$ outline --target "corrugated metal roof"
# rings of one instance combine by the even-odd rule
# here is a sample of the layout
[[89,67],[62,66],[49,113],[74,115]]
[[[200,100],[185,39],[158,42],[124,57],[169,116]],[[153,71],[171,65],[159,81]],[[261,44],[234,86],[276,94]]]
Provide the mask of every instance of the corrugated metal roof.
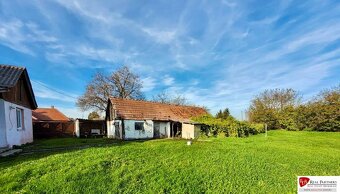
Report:
[[32,87],[29,77],[28,73],[25,67],[21,67],[9,65],[0,64],[0,93],[7,92],[13,87],[16,85],[21,76],[24,78],[26,86],[28,87],[29,97],[31,101],[32,109],[36,109],[37,105]]
[[26,68],[13,66],[8,65],[4,65],[0,64],[0,89],[3,88],[10,88],[15,86],[18,80],[25,69]]

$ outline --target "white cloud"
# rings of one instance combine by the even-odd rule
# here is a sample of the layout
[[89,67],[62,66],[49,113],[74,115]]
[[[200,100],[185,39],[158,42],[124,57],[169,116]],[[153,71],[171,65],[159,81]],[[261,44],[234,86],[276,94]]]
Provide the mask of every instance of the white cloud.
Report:
[[22,29],[24,25],[20,20],[14,20],[6,22],[0,20],[0,40],[1,40],[0,44],[2,44],[14,50],[24,53],[28,54],[33,55],[33,53],[24,43],[26,39],[25,34]]
[[32,80],[32,85],[35,96],[39,98],[54,100],[65,102],[70,102],[75,103],[77,98],[77,95],[62,90],[56,89],[40,81]]
[[175,79],[172,77],[168,75],[165,75],[163,79],[163,84],[167,86],[170,86],[174,84]]
[[55,107],[59,110],[64,114],[70,118],[78,118],[87,119],[90,112],[93,112],[91,111],[82,111],[77,108],[71,108],[59,107]]
[[164,30],[148,28],[145,27],[141,29],[143,30],[143,31],[156,40],[156,42],[163,43],[163,44],[167,44],[172,43],[172,42],[176,37],[176,31],[172,30],[168,31],[164,31]]
[[[93,112],[91,111],[82,111],[76,107],[68,107],[61,104],[55,105],[57,104],[41,104],[40,103],[39,108],[50,108],[52,106],[57,109],[65,115],[70,118],[78,118],[87,119],[90,112]],[[104,115],[102,112],[101,114],[102,118]]]
[[147,77],[142,79],[143,86],[142,90],[143,92],[147,92],[153,90],[156,85],[156,80],[154,78],[150,77]]
[[40,43],[53,43],[58,40],[54,36],[48,35],[46,31],[40,29],[38,25],[32,22],[25,23],[18,19],[6,20],[0,20],[0,43],[12,49],[26,54],[35,55],[35,52],[30,48],[31,44]]

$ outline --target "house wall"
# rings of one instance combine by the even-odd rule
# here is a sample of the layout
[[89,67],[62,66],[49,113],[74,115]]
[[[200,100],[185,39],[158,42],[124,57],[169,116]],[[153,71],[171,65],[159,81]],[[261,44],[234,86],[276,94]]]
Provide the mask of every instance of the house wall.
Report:
[[187,124],[183,123],[182,126],[182,138],[187,139],[194,139],[194,125],[190,124]]
[[[2,100],[1,100],[3,105],[1,105],[1,110],[4,111],[0,114],[5,116],[4,121],[2,125],[6,129],[5,133],[6,133],[7,146],[11,147],[14,145],[21,145],[27,143],[33,142],[33,136],[32,117],[32,113],[31,109],[12,103]],[[20,130],[17,129],[16,119],[16,108],[20,108],[23,109],[24,114],[23,119],[24,125],[24,129]]]
[[[124,124],[125,134],[124,139],[142,139],[153,138],[154,133],[153,128],[153,121],[151,120],[124,120]],[[144,130],[135,130],[135,122],[144,122]]]
[[110,138],[114,138],[114,133],[115,135],[114,131],[115,131],[114,125],[114,121],[107,120],[106,122],[107,128],[107,137]]
[[[110,138],[120,139],[124,138],[122,136],[122,121],[120,120],[115,120],[111,121],[106,121],[107,125],[107,137]],[[116,129],[115,123],[118,122],[119,124],[119,125]],[[117,130],[118,132],[118,133],[116,132]],[[116,135],[119,134],[119,136]]]
[[27,83],[25,83],[24,74],[25,73],[23,73],[20,78],[17,82],[15,86],[11,88],[10,89],[8,92],[5,92],[1,93],[2,97],[0,97],[4,99],[4,101],[13,103],[18,105],[23,106],[27,108],[33,108],[30,102],[29,96],[29,90],[27,86]]
[[0,147],[5,147],[7,146],[6,129],[6,122],[4,103],[5,101],[1,99],[0,100]]
[[185,124],[184,122],[182,125],[182,138],[189,139],[193,139],[199,137],[199,134],[201,129],[201,125]]
[[166,137],[170,137],[170,122],[159,122],[160,124],[160,137],[162,138]]
[[33,122],[33,135],[34,139],[56,138],[59,137],[73,137],[75,133],[75,122],[73,121],[63,122],[43,121],[41,122]]

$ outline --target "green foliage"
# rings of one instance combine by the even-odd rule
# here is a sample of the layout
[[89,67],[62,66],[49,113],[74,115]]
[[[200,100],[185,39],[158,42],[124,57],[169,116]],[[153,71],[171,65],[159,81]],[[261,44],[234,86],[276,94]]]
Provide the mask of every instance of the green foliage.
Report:
[[336,87],[322,92],[312,100],[304,104],[298,104],[299,98],[296,91],[291,89],[271,90],[267,90],[256,97],[253,100],[248,112],[249,114],[250,121],[257,122],[267,123],[270,129],[284,129],[297,131],[298,130],[332,131],[340,131],[340,85]]
[[[97,147],[64,151],[46,151],[33,154],[22,155],[6,159],[0,158],[0,193],[123,193],[275,193],[297,193],[296,175],[314,174],[327,176],[340,174],[339,162],[340,158],[340,133],[296,132],[278,130],[269,132],[266,139],[262,134],[245,138],[211,138],[207,141],[194,141],[191,146],[187,146],[185,140],[171,140],[165,139],[159,140],[115,142],[106,145],[106,139],[86,139],[87,143],[97,142]],[[65,146],[64,141],[73,146],[72,141],[78,146],[84,139],[73,139],[69,140],[60,139],[38,141],[31,148],[24,148],[24,151],[36,150],[47,147],[56,147]]]
[[305,105],[306,114],[305,112],[306,122],[306,127],[308,127],[318,131],[340,131],[340,85],[336,87],[322,92],[313,100]]
[[206,132],[206,134],[209,134],[214,136],[218,136],[219,134],[223,134],[227,137],[247,137],[251,134],[256,134],[264,132],[264,126],[260,124],[253,124],[243,121],[238,121],[234,118],[230,116],[225,119],[217,118],[214,117],[210,115],[204,115],[200,117],[193,118],[194,121],[205,124],[207,126],[203,128]]
[[290,110],[298,105],[300,100],[300,96],[296,90],[290,89],[273,89],[269,90],[266,90],[255,97],[251,102],[248,112],[249,119],[251,122],[262,123],[266,123],[269,129],[277,129],[279,128],[292,129],[296,128],[292,124],[291,117],[286,116],[290,114]]
[[221,110],[219,110],[215,117],[215,118],[222,119],[226,119],[231,116],[228,108],[224,109],[223,111]]
[[89,112],[88,119],[91,120],[100,118],[100,116],[96,111],[94,111],[90,113]]

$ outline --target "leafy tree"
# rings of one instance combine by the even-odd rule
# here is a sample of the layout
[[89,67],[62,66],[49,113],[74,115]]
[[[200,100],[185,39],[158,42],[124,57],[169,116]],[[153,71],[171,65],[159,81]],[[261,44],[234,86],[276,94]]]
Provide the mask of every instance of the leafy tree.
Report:
[[113,97],[133,99],[145,99],[141,91],[142,87],[142,82],[139,77],[139,76],[131,72],[127,66],[123,66],[116,71],[115,71],[110,75],[105,75],[101,73],[96,73],[91,81],[87,86],[84,94],[78,98],[77,102],[77,106],[83,110],[87,110],[94,109],[100,111],[105,111],[107,103],[109,97]]
[[268,123],[268,128],[273,129],[285,127],[283,128],[296,128],[293,126],[287,126],[294,118],[289,117],[293,115],[288,112],[294,110],[294,108],[300,104],[300,100],[301,98],[297,91],[290,89],[273,89],[269,90],[266,90],[254,98],[251,102],[248,112],[248,117],[251,122],[260,123]]
[[267,123],[270,129],[281,128],[291,130],[306,130],[329,131],[340,131],[340,83],[338,86],[321,92],[312,100],[304,104],[299,103],[300,98],[297,92],[291,89],[279,90],[267,90],[254,98],[248,111],[250,121]]
[[96,111],[92,111],[94,112],[89,113],[88,118],[90,120],[92,120],[100,118],[100,116]]
[[323,131],[340,131],[340,83],[338,86],[327,90],[322,91],[315,99],[306,104],[306,108],[307,112],[306,111],[307,123],[308,127],[314,130]]
[[215,117],[216,118],[222,119],[226,119],[231,116],[228,108],[224,109],[223,111],[221,110],[218,111]]

